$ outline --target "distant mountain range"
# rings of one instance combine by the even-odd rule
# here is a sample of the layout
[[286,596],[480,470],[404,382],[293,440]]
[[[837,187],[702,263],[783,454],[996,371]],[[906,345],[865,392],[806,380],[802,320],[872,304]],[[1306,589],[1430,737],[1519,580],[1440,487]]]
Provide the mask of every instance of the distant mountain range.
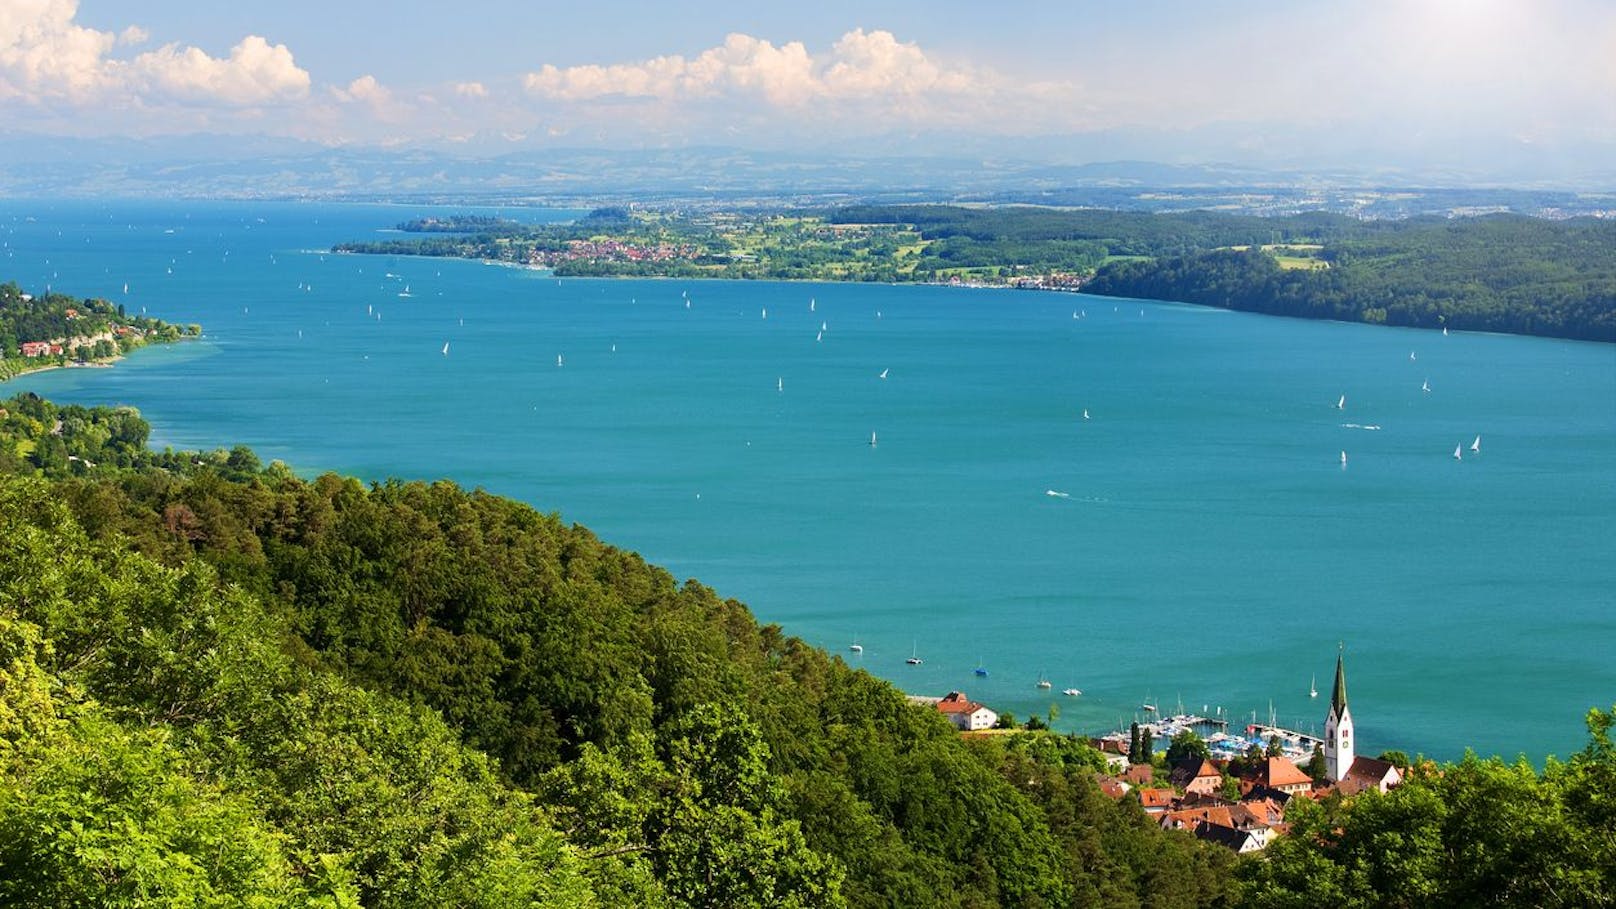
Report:
[[[958,153],[953,155],[850,154],[833,156],[719,147],[692,147],[632,151],[577,148],[535,149],[495,154],[457,153],[451,149],[338,147],[271,137],[203,135],[141,139],[17,135],[0,145],[0,195],[16,197],[305,198],[499,204],[594,204],[627,201],[714,205],[824,205],[845,202],[945,201],[1170,210],[1200,208],[1279,213],[1320,208],[1382,217],[1473,209],[1507,209],[1547,215],[1587,214],[1616,209],[1616,194],[1576,192],[1562,186],[1515,189],[1453,189],[1467,184],[1451,174],[1263,169],[1229,164],[1173,164],[1138,161],[1067,163]],[[1605,191],[1616,185],[1595,182],[1588,185]]]

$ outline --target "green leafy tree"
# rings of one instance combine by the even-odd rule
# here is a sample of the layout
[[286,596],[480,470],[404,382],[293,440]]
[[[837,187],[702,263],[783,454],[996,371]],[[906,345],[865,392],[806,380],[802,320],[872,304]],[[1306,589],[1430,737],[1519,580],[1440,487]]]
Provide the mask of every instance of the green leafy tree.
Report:
[[1315,747],[1310,758],[1302,769],[1314,780],[1324,780],[1328,774],[1328,766],[1321,747]]
[[1172,736],[1166,754],[1166,759],[1169,764],[1176,764],[1182,761],[1191,760],[1197,761],[1210,759],[1211,753],[1207,744],[1194,730],[1186,729]]
[[1379,759],[1391,764],[1404,772],[1408,771],[1412,763],[1408,755],[1404,752],[1397,750],[1388,750],[1379,755]]
[[648,817],[655,858],[670,896],[693,905],[736,907],[844,905],[839,892],[841,872],[835,865],[808,848],[798,823],[782,816],[783,793],[767,769],[769,751],[757,728],[740,712],[707,704],[678,719],[670,731],[666,759],[672,791]]
[[1349,799],[1336,797],[1318,806],[1293,801],[1286,814],[1293,831],[1270,846],[1266,861],[1240,866],[1242,902],[1255,908],[1323,904],[1349,906],[1426,905],[1582,906],[1610,905],[1616,886],[1616,841],[1609,813],[1616,763],[1608,735],[1611,713],[1589,712],[1590,745],[1566,763],[1551,761],[1541,774],[1523,760],[1514,764],[1469,755],[1457,764],[1430,770],[1416,769],[1402,785],[1385,794],[1370,790]]

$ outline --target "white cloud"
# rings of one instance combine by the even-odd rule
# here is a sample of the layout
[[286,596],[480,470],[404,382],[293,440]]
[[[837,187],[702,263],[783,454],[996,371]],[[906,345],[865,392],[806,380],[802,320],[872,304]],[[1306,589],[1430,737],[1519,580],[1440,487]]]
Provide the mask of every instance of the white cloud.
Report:
[[378,106],[386,104],[391,101],[392,96],[390,91],[376,80],[373,75],[366,74],[352,80],[345,89],[333,89],[333,93],[340,101],[364,103]]
[[964,69],[948,69],[929,58],[916,44],[900,42],[891,32],[855,30],[845,34],[827,53],[816,57],[795,40],[778,46],[767,40],[737,33],[728,35],[723,44],[706,50],[690,60],[678,55],[656,57],[642,62],[560,68],[548,64],[526,75],[523,86],[532,94],[554,100],[577,102],[613,97],[673,100],[732,96],[756,98],[776,107],[800,106],[816,100],[846,100],[866,103],[922,94],[968,94],[988,87],[986,78]]
[[169,44],[126,61],[109,56],[117,45],[142,44],[150,38],[145,29],[132,25],[117,33],[89,28],[76,23],[77,0],[7,0],[0,4],[0,98],[37,105],[64,102],[75,105],[132,101],[147,107],[167,103],[248,106],[296,99],[308,95],[309,73],[297,66],[289,49],[252,34],[246,37],[224,58],[216,58],[199,49]]
[[472,81],[455,83],[452,87],[457,96],[465,98],[478,99],[485,98],[489,92],[481,82]]
[[945,70],[929,59],[916,44],[899,42],[892,33],[880,30],[867,33],[860,28],[844,35],[834,46],[831,63],[823,73],[823,82],[830,94],[844,96],[879,94],[908,95],[927,92],[967,93],[977,86],[976,77],[961,69]]
[[77,100],[87,98],[103,88],[109,80],[105,57],[117,40],[113,34],[79,26],[73,20],[77,12],[75,0],[8,0],[0,5],[0,98],[44,98]]
[[178,100],[211,101],[242,105],[250,105],[299,99],[308,95],[310,81],[308,72],[298,67],[286,45],[271,45],[262,37],[250,34],[232,49],[227,59],[214,58],[195,47],[180,48],[173,44],[139,55],[129,64],[129,71],[143,87],[150,87]]

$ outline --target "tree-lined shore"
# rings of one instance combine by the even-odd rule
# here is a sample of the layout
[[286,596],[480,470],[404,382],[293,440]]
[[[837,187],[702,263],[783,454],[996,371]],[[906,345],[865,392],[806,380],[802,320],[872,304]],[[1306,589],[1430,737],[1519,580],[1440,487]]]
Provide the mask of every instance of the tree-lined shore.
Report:
[[0,284],[0,381],[31,371],[63,366],[107,363],[147,343],[164,343],[201,335],[200,325],[173,325],[151,317],[127,314],[123,306],[100,298],[78,298],[52,291],[37,295],[26,292],[14,282]]
[[[573,224],[529,225],[472,218],[406,222],[401,229],[435,233],[431,238],[337,244],[337,252],[465,257],[552,268],[560,276],[662,277],[946,283],[1066,290],[1192,303],[1296,317],[1616,341],[1616,222],[1589,218],[1554,221],[1515,215],[1370,221],[1320,212],[1271,217],[1203,212],[1153,213],[1028,207],[970,208],[936,205],[902,205],[771,212],[695,212],[601,209]],[[470,232],[438,234],[450,226]]]

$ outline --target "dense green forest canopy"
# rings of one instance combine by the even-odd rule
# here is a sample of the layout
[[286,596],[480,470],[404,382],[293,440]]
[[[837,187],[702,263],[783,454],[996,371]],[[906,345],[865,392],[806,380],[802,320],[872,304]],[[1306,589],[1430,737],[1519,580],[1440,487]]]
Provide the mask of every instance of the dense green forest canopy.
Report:
[[1280,259],[1259,248],[1201,250],[1140,261],[1121,261],[1104,265],[1084,290],[1097,294],[1180,301],[1263,313],[1420,327],[1504,332],[1616,342],[1616,222],[1587,219],[1559,223],[1515,216],[1491,216],[1460,221],[1426,220],[1393,223],[1322,242],[1312,256],[1321,268],[1285,268]]
[[242,448],[212,453],[150,452],[146,424],[130,409],[65,407],[25,394],[0,406],[0,903],[11,905],[511,906],[1012,906],[1609,905],[1616,896],[1616,757],[1609,713],[1591,711],[1588,749],[1543,771],[1493,760],[1418,767],[1403,789],[1298,810],[1296,829],[1263,856],[1242,858],[1154,824],[1133,799],[1114,801],[1096,788],[1099,753],[1073,737],[1026,733],[967,741],[934,711],[908,705],[893,687],[754,619],[745,607],[522,504],[444,482],[363,484],[330,474],[307,480]]
[[472,257],[552,267],[558,275],[750,278],[995,284],[1178,301],[1289,316],[1338,319],[1430,328],[1442,327],[1616,341],[1616,221],[1587,218],[1556,221],[1514,215],[1367,221],[1323,212],[1270,217],[1203,211],[1156,213],[1084,209],[902,205],[756,213],[662,212],[601,209],[571,225],[503,225],[461,236],[337,245],[346,252]]

